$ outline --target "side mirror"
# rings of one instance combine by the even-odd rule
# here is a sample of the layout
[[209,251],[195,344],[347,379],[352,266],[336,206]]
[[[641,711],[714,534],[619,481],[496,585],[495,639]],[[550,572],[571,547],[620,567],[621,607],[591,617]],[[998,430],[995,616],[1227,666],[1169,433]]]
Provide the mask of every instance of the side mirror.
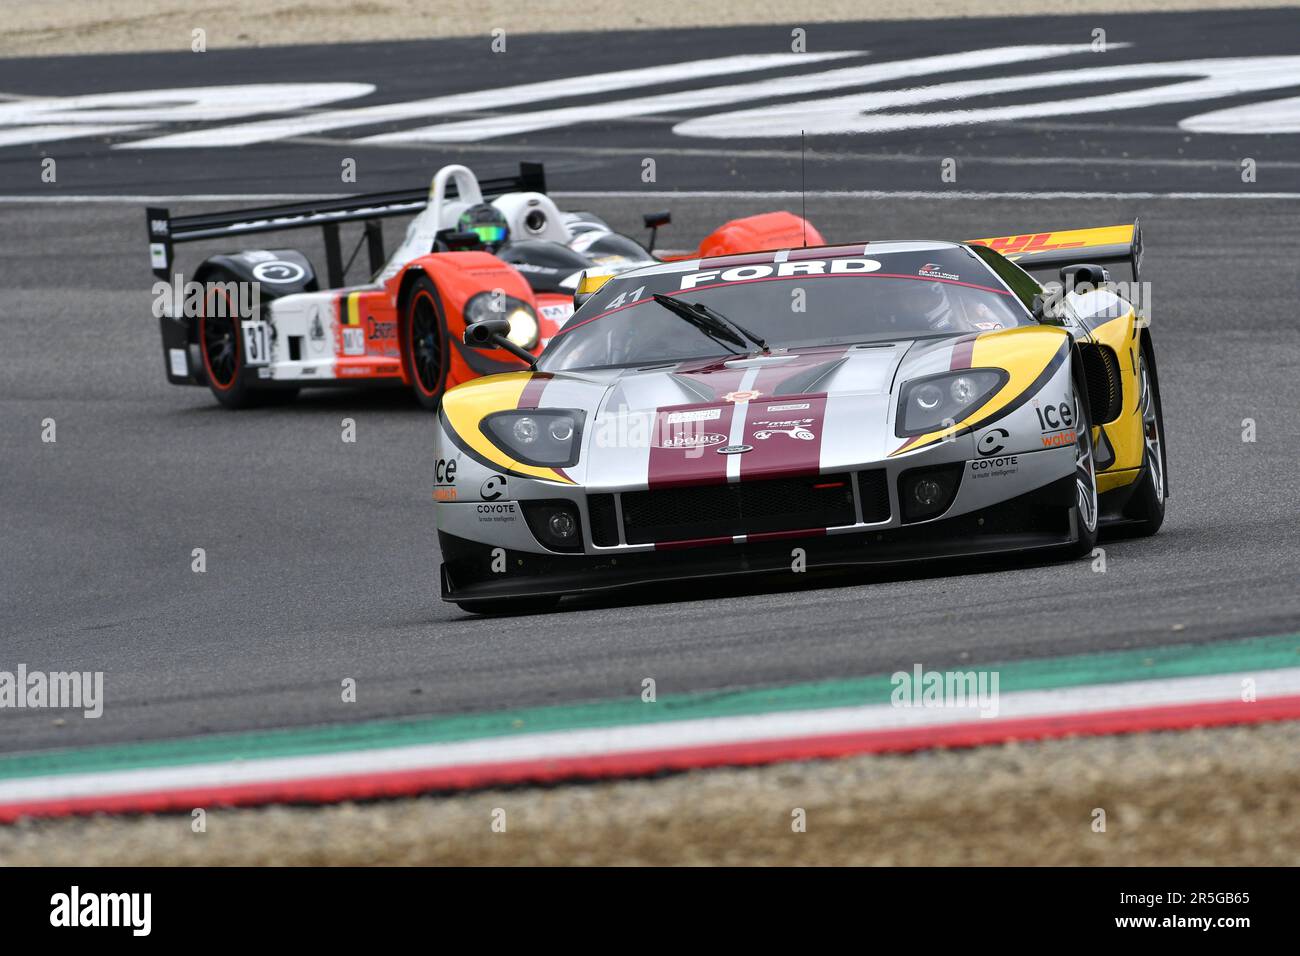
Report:
[[1035,294],[1031,301],[1031,311],[1036,321],[1043,324],[1060,326],[1067,324],[1065,306],[1060,287],[1053,282],[1045,284],[1043,293]]
[[671,223],[671,212],[666,210],[657,212],[643,214],[643,220],[645,227],[651,230],[646,250],[652,254],[656,243],[658,229]]
[[499,336],[507,336],[510,330],[509,320],[503,317],[498,318],[494,317],[478,321],[467,326],[464,335],[465,344],[475,347],[496,347],[495,338]]
[[1060,271],[1060,277],[1063,288],[1068,292],[1078,292],[1082,287],[1086,291],[1092,291],[1102,288],[1109,279],[1109,274],[1102,266],[1088,263],[1080,263],[1064,266]]
[[536,358],[528,351],[509,339],[510,324],[509,319],[493,317],[470,324],[466,328],[463,338],[465,344],[477,348],[502,348],[526,362],[530,368],[536,368]]
[[594,274],[583,271],[580,276],[573,298],[573,302],[575,311],[579,308],[607,283],[613,276],[607,273],[598,273]]

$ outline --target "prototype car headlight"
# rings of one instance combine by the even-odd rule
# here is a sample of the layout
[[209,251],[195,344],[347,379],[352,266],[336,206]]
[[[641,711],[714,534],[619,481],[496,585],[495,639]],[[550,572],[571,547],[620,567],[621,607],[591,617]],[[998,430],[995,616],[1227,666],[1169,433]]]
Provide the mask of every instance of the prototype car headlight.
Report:
[[576,464],[580,449],[580,439],[585,413],[580,410],[552,409],[511,410],[494,413],[483,418],[480,427],[484,435],[499,449],[522,463],[542,467],[564,467]]
[[526,302],[494,291],[477,293],[468,300],[464,309],[464,316],[467,325],[489,318],[506,318],[511,325],[507,336],[511,342],[525,349],[533,349],[538,343],[540,328],[536,315]]
[[941,429],[948,423],[961,421],[989,400],[1009,379],[1008,373],[1000,369],[972,369],[932,375],[907,382],[901,392],[896,423],[896,434],[900,437],[920,435]]

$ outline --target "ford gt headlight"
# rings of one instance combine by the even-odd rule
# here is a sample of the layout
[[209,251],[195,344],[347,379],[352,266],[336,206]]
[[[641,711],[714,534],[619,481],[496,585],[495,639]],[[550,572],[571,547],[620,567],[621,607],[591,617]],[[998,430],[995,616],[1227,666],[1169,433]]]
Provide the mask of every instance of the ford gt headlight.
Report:
[[972,369],[932,375],[907,382],[901,392],[896,423],[896,434],[901,437],[916,436],[939,430],[949,424],[961,421],[988,401],[1009,379],[1008,373],[1000,369]]
[[580,439],[585,413],[580,410],[552,409],[524,410],[520,409],[493,413],[483,418],[480,427],[484,435],[497,447],[518,461],[540,467],[564,467],[576,464],[580,449]]
[[464,310],[464,317],[467,325],[489,318],[505,318],[510,322],[509,340],[520,347],[531,350],[538,342],[540,329],[537,317],[529,305],[521,300],[492,291],[478,293],[469,299]]

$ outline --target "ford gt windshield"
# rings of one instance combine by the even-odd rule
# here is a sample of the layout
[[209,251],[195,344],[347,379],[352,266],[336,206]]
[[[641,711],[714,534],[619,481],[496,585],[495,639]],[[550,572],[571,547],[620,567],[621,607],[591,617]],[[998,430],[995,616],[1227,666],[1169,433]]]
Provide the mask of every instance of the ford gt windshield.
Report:
[[815,257],[817,250],[792,253],[786,262],[773,262],[769,255],[738,258],[715,267],[617,277],[607,284],[574,315],[543,355],[538,367],[548,371],[655,364],[711,357],[737,351],[653,300],[657,294],[720,314],[750,330],[775,349],[953,335],[1033,324],[1033,318],[981,261],[958,246],[864,256]]

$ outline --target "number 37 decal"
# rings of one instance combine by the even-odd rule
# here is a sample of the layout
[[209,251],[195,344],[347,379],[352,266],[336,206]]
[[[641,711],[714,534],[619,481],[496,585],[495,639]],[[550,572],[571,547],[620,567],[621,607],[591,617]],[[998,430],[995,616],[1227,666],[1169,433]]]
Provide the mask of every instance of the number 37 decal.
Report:
[[249,366],[265,365],[269,363],[269,340],[266,322],[253,320],[242,322],[244,341],[245,364]]

